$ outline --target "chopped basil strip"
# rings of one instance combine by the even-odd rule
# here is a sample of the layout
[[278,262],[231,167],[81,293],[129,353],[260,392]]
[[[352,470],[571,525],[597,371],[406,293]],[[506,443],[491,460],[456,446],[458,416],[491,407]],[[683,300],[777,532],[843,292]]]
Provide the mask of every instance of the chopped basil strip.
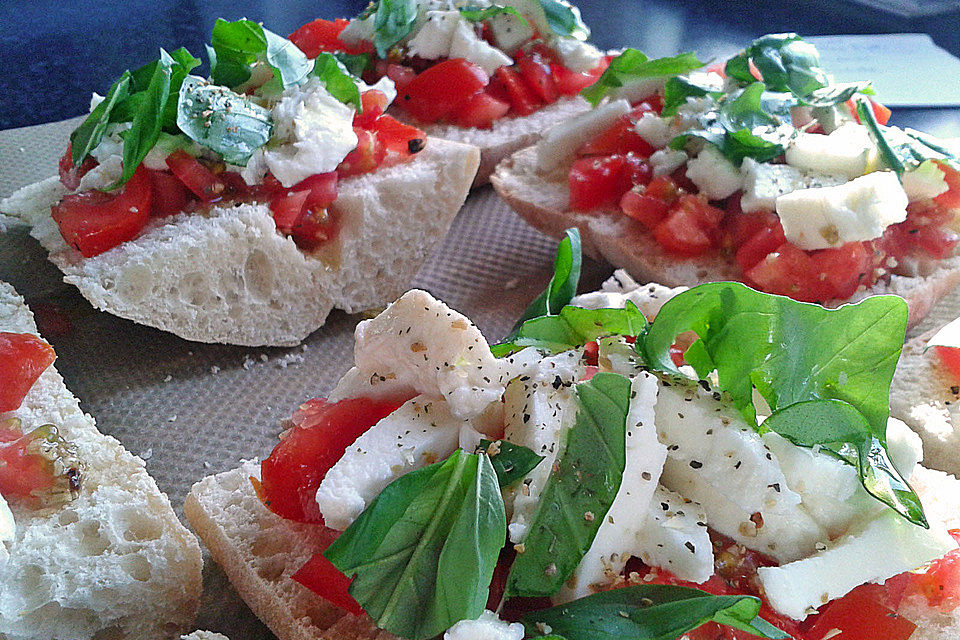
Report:
[[679,106],[683,105],[688,97],[697,97],[710,96],[717,100],[724,94],[710,85],[697,83],[684,76],[678,76],[667,79],[664,88],[664,94],[662,116],[672,116],[677,114]]
[[481,22],[502,14],[510,14],[522,18],[524,17],[516,8],[509,6],[492,5],[486,8],[481,8],[470,6],[464,7],[459,9],[462,17],[467,20],[473,22]]
[[374,44],[379,57],[385,58],[389,49],[408,36],[412,30],[418,16],[418,5],[417,0],[379,0],[376,9],[374,21]]
[[619,309],[610,308],[588,309],[568,305],[562,308],[558,314],[539,317],[526,321],[510,343],[495,345],[494,354],[499,357],[518,351],[526,347],[533,347],[553,353],[557,353],[581,346],[600,337],[613,335],[636,336],[642,333],[647,325],[646,318],[632,301],[627,301],[626,307]]
[[524,542],[525,551],[517,555],[507,579],[504,598],[519,596],[554,596],[573,573],[588,550],[619,490],[625,465],[626,418],[629,409],[631,385],[629,378],[616,374],[602,372],[575,387],[579,403],[575,423],[562,438],[562,447],[542,493]]
[[759,292],[739,283],[714,283],[697,286],[666,302],[636,348],[652,369],[680,374],[668,351],[679,334],[692,330],[699,338],[685,351],[685,359],[702,379],[716,370],[720,388],[728,393],[747,422],[757,427],[754,389],[762,396],[773,413],[760,430],[774,430],[800,446],[813,447],[832,437],[825,433],[825,416],[838,422],[833,427],[841,446],[831,449],[843,459],[856,466],[866,491],[916,525],[928,527],[919,498],[891,464],[885,450],[890,386],[903,343],[907,319],[907,304],[897,296],[874,296],[855,304],[832,309]]
[[[526,309],[515,324],[505,342],[510,342],[518,333],[523,324],[530,319],[548,315],[555,315],[575,297],[580,275],[582,260],[580,233],[576,228],[566,229],[564,238],[558,243],[554,263],[554,272],[547,287]],[[496,345],[493,352],[497,354]]]
[[897,173],[901,177],[904,172],[915,170],[925,161],[932,160],[943,163],[960,172],[960,157],[950,150],[934,137],[911,129],[906,130],[879,125],[874,115],[872,107],[866,100],[860,99],[857,103],[857,113],[880,152],[884,165]]
[[505,440],[494,442],[483,439],[480,443],[481,448],[489,457],[497,476],[500,486],[505,487],[510,485],[524,477],[542,461],[543,457],[537,454],[527,447],[517,445]]
[[110,115],[117,104],[128,96],[131,79],[130,71],[125,71],[117,81],[113,84],[105,97],[91,112],[87,117],[70,136],[71,152],[74,166],[79,166],[88,155],[100,144],[110,121]]
[[622,53],[614,58],[597,82],[581,91],[582,96],[594,105],[613,90],[636,81],[648,78],[666,78],[683,74],[700,68],[704,65],[690,52],[671,57],[651,59],[637,49],[627,49]]
[[521,619],[529,636],[540,638],[544,628],[568,640],[675,640],[684,634],[709,622],[713,622],[741,630],[762,638],[781,640],[792,637],[758,616],[762,604],[759,598],[742,595],[712,595],[698,589],[669,585],[638,585],[600,592],[556,607],[527,614]]
[[233,88],[245,83],[252,75],[252,65],[258,62],[266,63],[272,68],[275,77],[283,88],[300,84],[307,77],[314,65],[301,50],[288,40],[264,28],[259,24],[250,20],[226,21],[219,18],[214,26],[208,50],[211,54],[211,77],[214,83]]
[[342,63],[331,53],[322,52],[316,57],[312,74],[317,76],[324,84],[326,89],[331,95],[342,103],[354,106],[358,113],[362,112],[361,95],[356,80]]
[[192,140],[220,154],[227,163],[245,166],[252,154],[269,140],[272,130],[272,123],[269,111],[225,87],[212,84],[196,76],[189,76],[182,84],[179,94],[177,125]]
[[872,107],[867,100],[863,99],[857,101],[856,107],[859,118],[861,122],[866,128],[880,152],[881,157],[885,165],[896,173],[898,177],[902,178],[905,168],[903,163],[889,143],[883,133],[874,115]]
[[371,53],[353,54],[339,52],[332,54],[343,66],[350,75],[359,78],[366,69],[371,63]]
[[358,518],[323,553],[346,576],[355,576],[348,591],[380,628],[410,640],[424,640],[441,634],[458,621],[477,618],[484,609],[494,568],[506,536],[505,512],[496,473],[488,457],[458,450],[445,461],[409,473],[389,484]]
[[725,69],[726,75],[746,83],[752,83],[755,79],[750,68],[751,61],[771,91],[791,92],[800,97],[806,96],[830,84],[830,80],[825,71],[821,68],[819,54],[814,46],[806,42],[795,33],[765,35],[751,43],[746,49],[726,63]]
[[565,0],[538,0],[546,16],[547,22],[554,33],[563,36],[571,36],[580,40],[586,40],[590,35],[590,30],[582,20],[579,9]]

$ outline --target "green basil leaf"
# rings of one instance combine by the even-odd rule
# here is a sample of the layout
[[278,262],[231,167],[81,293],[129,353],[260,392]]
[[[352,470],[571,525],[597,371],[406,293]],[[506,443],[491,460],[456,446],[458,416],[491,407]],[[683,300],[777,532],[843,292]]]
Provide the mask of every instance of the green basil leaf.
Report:
[[906,169],[902,160],[888,141],[875,117],[872,107],[866,99],[859,99],[856,106],[858,115],[861,122],[865,127],[879,150],[883,163],[901,178]]
[[158,62],[154,68],[153,74],[146,88],[139,94],[143,96],[136,112],[133,116],[131,128],[123,135],[123,172],[121,178],[107,189],[111,190],[119,188],[129,180],[158,139],[163,126],[163,119],[170,92],[172,69],[178,63],[162,48]]
[[909,145],[916,162],[916,167],[910,165],[914,169],[927,160],[935,160],[948,165],[956,171],[960,171],[960,156],[944,145],[942,141],[922,132],[911,129],[905,129],[902,134],[909,140]]
[[423,640],[440,634],[460,620],[477,618],[484,609],[494,568],[506,536],[505,512],[496,474],[488,457],[458,450],[445,461],[409,473],[391,483],[346,530],[323,553],[341,572],[355,577],[348,591],[380,628],[410,640]]
[[522,326],[527,320],[541,316],[557,314],[576,294],[582,263],[582,255],[580,235],[578,229],[570,228],[565,231],[565,235],[558,244],[554,261],[554,272],[547,287],[526,309],[515,324],[505,342],[511,341],[517,334]]
[[574,424],[562,438],[563,444],[543,491],[524,543],[525,551],[517,555],[507,579],[505,598],[516,596],[554,596],[574,571],[589,548],[619,489],[625,464],[626,417],[629,409],[631,386],[630,379],[617,374],[600,372],[589,381],[575,386],[580,406]]
[[359,78],[366,69],[371,63],[371,53],[351,54],[340,52],[332,54],[343,66],[350,75]]
[[288,40],[264,28],[258,23],[248,20],[226,21],[218,18],[214,26],[211,37],[211,45],[207,50],[214,52],[211,56],[211,78],[215,84],[233,88],[244,83],[251,77],[253,63],[264,62],[272,68],[274,75],[284,88],[299,84],[304,80],[313,68],[313,63],[301,50]]
[[318,77],[323,82],[326,89],[333,97],[345,104],[353,105],[358,113],[362,112],[361,97],[360,91],[355,78],[348,72],[345,66],[331,53],[321,52],[315,60],[312,74]]
[[795,444],[812,447],[824,439],[821,422],[807,422],[810,410],[826,411],[823,405],[788,409],[794,404],[820,400],[836,400],[851,405],[863,418],[832,406],[832,419],[849,421],[835,426],[838,437],[857,433],[860,418],[869,428],[869,438],[844,442],[858,452],[860,479],[870,493],[916,525],[928,526],[915,493],[887,460],[885,448],[890,385],[906,332],[907,306],[898,296],[876,296],[834,310],[756,291],[738,283],[712,283],[692,288],[667,302],[636,347],[651,368],[680,374],[668,352],[679,334],[691,330],[699,336],[684,355],[701,379],[716,370],[720,388],[729,393],[733,402],[749,424],[757,425],[753,394],[755,388],[775,413],[784,409],[784,415],[764,421],[764,428],[786,433]]
[[495,356],[501,357],[531,346],[553,353],[557,353],[581,346],[600,337],[612,335],[637,336],[643,332],[647,325],[646,318],[633,302],[628,301],[625,308],[586,309],[570,305],[563,307],[557,315],[544,316],[526,321],[510,343],[496,345]]
[[722,96],[723,92],[716,90],[712,85],[699,84],[684,76],[676,76],[668,79],[665,83],[662,116],[672,116],[677,114],[679,107],[683,105],[688,97],[695,97],[712,96],[715,100]]
[[502,14],[510,14],[520,18],[524,17],[516,8],[509,6],[492,5],[486,8],[480,8],[471,6],[463,7],[459,9],[461,16],[465,19],[472,22],[481,22]]
[[647,78],[668,77],[680,75],[700,68],[705,64],[698,60],[693,53],[686,53],[671,57],[651,59],[637,49],[627,49],[612,60],[609,66],[595,83],[581,91],[581,95],[593,105],[598,104],[602,98],[615,89],[635,81]]
[[385,58],[389,49],[409,35],[416,21],[418,13],[418,5],[417,0],[379,0],[376,9],[374,24],[374,44],[379,57]]
[[750,633],[758,637],[782,640],[792,637],[759,617],[761,602],[759,598],[743,595],[712,595],[698,589],[671,585],[637,585],[597,593],[556,607],[527,614],[521,620],[530,636],[538,637],[538,629],[545,625],[568,640],[675,640],[684,634],[710,622],[714,622]]
[[590,30],[582,20],[580,10],[565,0],[538,0],[546,16],[548,24],[554,33],[563,36],[571,36],[580,40],[587,40],[590,35]]
[[803,97],[801,101],[805,106],[820,107],[834,106],[847,101],[859,94],[872,94],[874,93],[869,82],[861,82],[857,83],[843,83],[831,84],[825,87],[817,89]]
[[772,91],[788,91],[802,97],[831,84],[829,78],[820,65],[819,52],[795,33],[765,35],[754,41],[742,52],[727,63],[725,70],[728,75],[744,82],[750,82],[754,80],[749,67],[751,61],[760,73],[763,81]]
[[71,153],[74,166],[79,166],[88,155],[99,145],[102,140],[110,120],[111,113],[118,104],[128,96],[131,79],[131,75],[129,71],[125,71],[117,81],[113,84],[103,100],[96,106],[82,123],[70,135]]
[[[137,69],[132,72],[131,95],[116,108],[110,121],[117,122],[132,121],[133,117],[143,106],[146,99],[146,91],[160,61],[156,60]],[[181,47],[168,55],[175,61],[171,68],[170,95],[177,94],[184,79],[191,71],[201,64],[200,60],[196,58],[185,48]],[[176,100],[168,100],[164,108],[162,116],[162,129],[172,133],[176,133],[177,104]]]
[[500,440],[495,443],[486,439],[482,439],[479,446],[488,454],[501,487],[506,487],[524,477],[537,466],[544,458],[523,445],[517,445],[505,440]]
[[182,84],[179,94],[177,125],[189,138],[221,155],[226,163],[245,166],[254,151],[266,144],[272,134],[272,121],[268,110],[252,102],[246,97],[233,92],[225,87],[212,84],[196,76],[189,76]]

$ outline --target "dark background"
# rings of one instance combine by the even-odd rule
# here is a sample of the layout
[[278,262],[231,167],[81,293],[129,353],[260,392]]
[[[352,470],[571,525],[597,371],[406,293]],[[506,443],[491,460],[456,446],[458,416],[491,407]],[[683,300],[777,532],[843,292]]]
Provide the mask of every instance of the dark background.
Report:
[[[203,45],[217,17],[255,19],[283,35],[315,17],[333,18],[354,15],[364,7],[367,0],[125,0],[1,0],[0,5],[0,97],[0,130],[69,118],[86,112],[91,90],[103,93],[125,68],[134,67],[156,56],[157,47],[172,49],[182,45],[203,59]],[[960,0],[944,15],[910,18],[839,0],[711,1],[632,0],[583,0],[579,2],[585,21],[594,29],[593,41],[602,48],[632,45],[655,57],[693,49],[705,58],[733,52],[753,37],[769,32],[795,31],[805,35],[855,33],[926,32],[951,53],[960,56]],[[958,110],[898,110],[897,122],[934,131],[943,118],[958,118]],[[918,0],[930,8],[932,0]]]

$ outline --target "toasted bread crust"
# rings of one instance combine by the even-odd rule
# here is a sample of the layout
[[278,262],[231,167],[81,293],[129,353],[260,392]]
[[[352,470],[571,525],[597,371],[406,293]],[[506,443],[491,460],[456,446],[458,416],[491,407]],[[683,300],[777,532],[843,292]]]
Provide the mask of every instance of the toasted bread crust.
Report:
[[[657,282],[669,287],[691,286],[708,282],[741,279],[739,269],[733,261],[714,255],[691,258],[676,258],[665,253],[640,223],[618,212],[605,210],[581,214],[568,209],[569,194],[564,171],[542,176],[537,170],[536,150],[532,147],[515,153],[500,164],[490,180],[501,197],[533,227],[549,236],[560,237],[566,228],[577,227],[580,231],[585,253],[591,257],[625,269],[640,282]],[[921,276],[894,275],[847,300],[830,300],[824,306],[833,307],[872,295],[889,293],[899,295],[907,301],[909,309],[908,325],[912,327],[924,318],[938,299],[960,284],[960,256],[927,263]]]

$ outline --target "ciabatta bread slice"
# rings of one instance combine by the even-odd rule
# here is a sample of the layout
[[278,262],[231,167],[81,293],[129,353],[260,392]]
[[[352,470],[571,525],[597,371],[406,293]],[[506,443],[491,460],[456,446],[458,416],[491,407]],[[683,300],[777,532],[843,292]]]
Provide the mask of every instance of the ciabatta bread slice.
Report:
[[[532,147],[517,152],[499,165],[491,178],[494,188],[531,226],[550,236],[560,237],[567,228],[576,227],[580,230],[584,252],[591,257],[624,269],[640,282],[657,282],[669,287],[690,286],[708,282],[740,279],[739,269],[734,262],[715,255],[695,258],[678,258],[665,253],[645,228],[638,222],[620,212],[606,211],[580,213],[569,210],[569,192],[565,168],[544,176],[538,171],[536,149]],[[826,306],[835,306],[876,294],[896,294],[906,299],[910,310],[909,325],[914,326],[927,315],[935,302],[960,283],[960,256],[942,260],[933,260],[917,265],[917,273],[910,275],[891,275],[889,280],[882,280],[869,289],[858,292],[851,300],[829,300]]]
[[278,234],[267,205],[244,205],[213,208],[209,215],[183,214],[161,221],[136,238],[98,256],[85,259],[65,243],[49,209],[65,194],[56,177],[21,189],[0,204],[1,211],[19,217],[32,225],[31,233],[50,252],[50,258],[64,273],[66,282],[75,285],[96,308],[197,341],[256,346],[292,346],[322,325],[333,307],[352,313],[390,303],[405,289],[434,247],[444,236],[466,197],[479,163],[480,152],[473,146],[431,138],[422,152],[409,162],[340,181],[338,198],[334,206],[342,221],[339,236],[314,255],[306,255],[289,239]]
[[473,183],[474,188],[488,183],[495,168],[501,161],[517,151],[536,143],[545,131],[556,124],[591,109],[589,103],[579,96],[561,98],[554,103],[545,106],[529,116],[512,116],[499,119],[493,122],[490,128],[465,127],[449,124],[422,124],[399,111],[390,113],[400,120],[410,123],[424,131],[430,136],[477,146],[481,153],[479,169]]
[[960,475],[960,381],[942,361],[933,348],[925,352],[926,345],[937,331],[933,331],[909,340],[905,345],[892,383],[890,399],[891,414],[902,420],[922,437],[925,459],[932,467]]
[[[13,507],[17,535],[11,543],[0,542],[0,640],[123,638],[133,640],[173,638],[190,629],[199,605],[202,563],[199,545],[195,537],[180,523],[168,500],[145,470],[144,462],[126,451],[116,439],[99,433],[92,418],[84,413],[52,365],[41,375],[18,410],[0,415],[0,419],[19,418],[27,431],[45,424],[55,424],[62,436],[76,446],[85,471],[78,498],[50,512]],[[32,314],[9,284],[0,283],[0,331],[37,334]]]
[[[191,524],[210,551],[212,557],[224,570],[235,588],[254,613],[282,640],[393,640],[395,636],[375,627],[368,617],[360,618],[344,612],[292,580],[291,576],[314,554],[323,550],[329,543],[331,534],[321,527],[298,524],[283,519],[266,509],[254,493],[249,477],[259,478],[260,466],[256,460],[246,462],[237,469],[208,477],[194,485],[186,501],[185,510]],[[960,526],[960,482],[952,476],[918,466],[912,480],[926,507],[928,516],[953,528]],[[910,601],[900,611],[920,627],[910,640],[955,640],[960,632],[960,609],[948,615],[932,610],[921,601]]]

